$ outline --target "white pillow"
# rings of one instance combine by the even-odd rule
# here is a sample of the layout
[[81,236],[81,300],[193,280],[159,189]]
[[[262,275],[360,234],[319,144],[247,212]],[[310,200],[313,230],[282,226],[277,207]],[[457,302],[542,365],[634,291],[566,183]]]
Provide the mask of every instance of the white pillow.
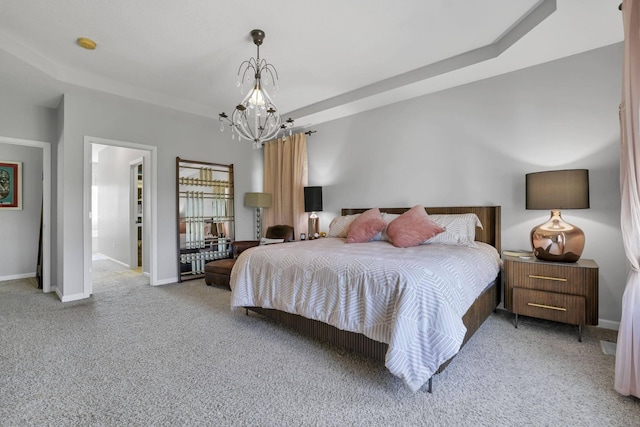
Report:
[[[431,214],[428,216],[446,230],[423,243],[437,243],[447,245],[477,247],[475,240],[475,228],[478,227],[482,229],[483,227],[477,215],[472,213],[464,214]],[[360,214],[354,214],[352,215],[340,216],[333,219],[329,227],[328,237],[347,237],[349,226]],[[382,212],[382,218],[388,224],[401,215]],[[378,240],[391,241],[386,232],[386,226],[382,231],[371,240]]]
[[383,220],[385,221],[386,225],[382,231],[372,239],[375,240],[382,240],[391,242],[391,240],[388,235],[386,229],[387,231],[387,227],[392,221],[400,216],[400,214],[392,214],[384,212],[383,211],[382,216]]
[[268,238],[262,237],[260,240],[259,245],[266,245],[278,243],[284,243],[284,238],[280,238],[276,239],[272,238]]
[[348,230],[351,224],[360,214],[353,214],[351,215],[339,216],[334,218],[331,222],[329,226],[328,237],[341,237],[346,238],[348,234]]
[[477,247],[475,240],[475,227],[484,228],[476,214],[469,213],[465,214],[435,214],[428,216],[446,230],[423,243],[436,243],[448,245],[461,246]]

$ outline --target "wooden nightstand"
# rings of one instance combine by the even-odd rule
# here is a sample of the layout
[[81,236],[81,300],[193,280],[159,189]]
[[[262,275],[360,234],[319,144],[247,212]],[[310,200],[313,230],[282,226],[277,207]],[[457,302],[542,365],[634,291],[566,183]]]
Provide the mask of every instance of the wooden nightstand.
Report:
[[526,259],[510,256],[503,256],[505,285],[504,296],[504,303],[505,309],[515,314],[515,327],[517,328],[519,314],[578,326],[578,339],[582,342],[582,325],[598,325],[598,279],[599,269],[595,261],[587,259],[581,259],[575,263],[557,263],[540,261],[535,258]]

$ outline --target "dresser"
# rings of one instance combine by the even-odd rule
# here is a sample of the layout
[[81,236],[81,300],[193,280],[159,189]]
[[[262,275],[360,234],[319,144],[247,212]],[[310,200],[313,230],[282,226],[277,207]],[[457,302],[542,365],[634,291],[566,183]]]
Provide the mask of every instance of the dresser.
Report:
[[523,258],[511,256],[504,256],[504,303],[505,309],[515,314],[515,327],[518,328],[518,315],[522,315],[564,323],[578,326],[578,340],[582,342],[582,326],[587,325],[598,325],[598,282],[599,268],[595,261],[588,259],[581,259],[574,263],[563,263],[540,261],[533,257],[529,258]]

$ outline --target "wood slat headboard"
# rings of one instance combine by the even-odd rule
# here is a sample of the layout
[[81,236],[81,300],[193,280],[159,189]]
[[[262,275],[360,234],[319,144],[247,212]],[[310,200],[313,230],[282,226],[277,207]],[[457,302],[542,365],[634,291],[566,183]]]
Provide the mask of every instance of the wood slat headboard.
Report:
[[[476,228],[476,235],[475,240],[489,244],[493,246],[501,253],[501,206],[466,206],[464,207],[426,207],[425,209],[428,214],[452,214],[473,213],[477,215],[483,225],[483,229]],[[342,215],[349,215],[364,212],[370,208],[343,208],[341,211]],[[393,214],[400,214],[410,209],[407,207],[403,208],[379,208],[381,212]]]

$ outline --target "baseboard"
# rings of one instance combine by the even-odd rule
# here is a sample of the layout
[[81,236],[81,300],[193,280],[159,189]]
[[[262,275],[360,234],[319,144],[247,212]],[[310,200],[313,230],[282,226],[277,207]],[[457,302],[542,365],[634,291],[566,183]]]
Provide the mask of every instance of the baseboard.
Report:
[[18,274],[14,275],[0,276],[0,281],[17,280],[17,279],[32,278],[36,277],[36,272],[31,272],[33,273],[26,273]]
[[68,302],[75,301],[87,298],[89,297],[83,293],[69,295],[66,295],[66,296],[61,293],[57,287],[56,286],[55,291],[62,303],[63,302]]
[[131,269],[131,266],[128,264],[111,257],[99,252],[96,253],[99,255],[99,256],[117,263],[122,266],[128,269]]
[[178,282],[178,278],[176,277],[174,278],[165,279],[161,280],[157,280],[154,286],[158,286],[162,285],[173,284]]
[[615,330],[619,330],[620,324],[620,322],[616,322],[602,319],[599,319],[598,327],[601,328]]

